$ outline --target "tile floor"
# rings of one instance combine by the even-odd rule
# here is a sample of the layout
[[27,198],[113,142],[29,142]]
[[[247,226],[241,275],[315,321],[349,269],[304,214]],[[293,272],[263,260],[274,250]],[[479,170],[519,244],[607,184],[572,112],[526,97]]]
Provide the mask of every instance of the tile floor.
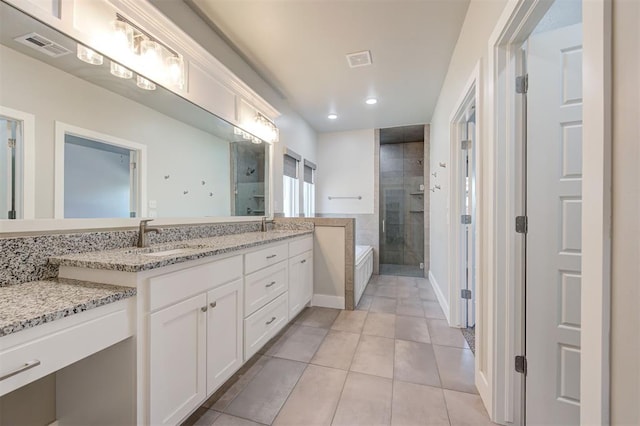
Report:
[[260,425],[464,425],[483,425],[491,423],[474,385],[474,357],[460,330],[448,327],[428,280],[420,278],[381,275],[372,277],[356,311],[345,311],[323,308],[307,308],[186,421],[185,425],[245,426]]

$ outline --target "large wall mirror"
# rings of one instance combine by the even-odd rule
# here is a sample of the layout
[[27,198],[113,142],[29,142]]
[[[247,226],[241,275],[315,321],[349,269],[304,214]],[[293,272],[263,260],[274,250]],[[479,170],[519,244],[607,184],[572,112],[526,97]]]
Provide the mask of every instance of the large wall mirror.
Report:
[[[125,218],[135,217],[190,218],[242,216],[270,216],[270,174],[271,146],[170,91],[147,80],[140,82],[134,72],[130,79],[113,76],[111,61],[105,56],[94,65],[78,60],[78,45],[74,40],[5,3],[0,1],[0,133],[3,148],[0,154],[0,219]],[[55,43],[55,51],[39,46],[44,39]]]

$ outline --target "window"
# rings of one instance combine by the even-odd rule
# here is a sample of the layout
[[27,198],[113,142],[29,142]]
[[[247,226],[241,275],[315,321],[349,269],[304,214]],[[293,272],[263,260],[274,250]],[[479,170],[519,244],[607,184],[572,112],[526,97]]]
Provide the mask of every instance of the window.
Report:
[[304,162],[304,217],[311,217],[315,216],[315,185],[314,187],[316,165],[313,163],[305,159]]
[[285,217],[297,217],[299,214],[299,192],[298,165],[301,158],[300,156],[292,151],[287,149],[284,155],[283,174],[283,211]]

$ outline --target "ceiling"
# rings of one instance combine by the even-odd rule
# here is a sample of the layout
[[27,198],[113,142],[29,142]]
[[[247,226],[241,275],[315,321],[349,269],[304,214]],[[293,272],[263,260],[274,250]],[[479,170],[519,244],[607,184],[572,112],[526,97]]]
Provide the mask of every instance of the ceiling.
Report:
[[[245,0],[185,0],[211,27],[226,39],[265,80],[281,93],[317,132],[326,132],[429,123],[469,4],[468,0]],[[350,68],[345,55],[365,50],[371,51],[372,66]],[[364,104],[369,96],[379,100],[376,105]],[[326,118],[329,113],[338,114],[336,121]]]

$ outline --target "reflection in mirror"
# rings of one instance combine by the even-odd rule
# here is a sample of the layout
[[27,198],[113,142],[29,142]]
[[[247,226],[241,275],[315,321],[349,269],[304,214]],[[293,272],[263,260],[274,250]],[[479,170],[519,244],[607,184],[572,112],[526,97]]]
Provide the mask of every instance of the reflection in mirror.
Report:
[[[7,4],[0,1],[0,56],[2,60],[0,78],[0,111],[15,109],[35,116],[33,168],[34,192],[30,217],[41,218],[85,217],[156,217],[165,218],[269,215],[271,146],[243,131],[154,82],[156,90],[145,90],[137,85],[138,77],[134,71],[132,79],[117,78],[110,72],[112,60],[101,52],[92,51],[91,55],[99,55],[103,59],[92,64],[79,60],[77,54],[85,52],[75,41]],[[110,144],[103,138],[90,135],[108,135],[117,140],[132,141],[140,147],[134,156],[123,151],[99,149],[87,141]],[[34,34],[63,48],[67,53],[54,57],[24,43],[25,35]],[[1,173],[2,219],[11,208],[8,202],[9,175],[5,168],[7,153],[3,152]],[[83,144],[69,142],[57,127],[66,122],[70,128],[87,130],[88,134],[70,133],[85,140]],[[20,174],[16,173],[15,186],[17,213],[19,219]],[[91,176],[76,174],[84,161],[84,173],[91,172]],[[127,164],[138,172],[126,171]],[[113,201],[116,192],[120,201]],[[105,160],[110,155],[113,163]],[[67,156],[76,155],[75,161]],[[256,169],[247,176],[249,169]]]
[[21,200],[21,171],[20,169],[23,143],[22,138],[21,122],[13,118],[0,116],[0,162],[2,173],[3,183],[0,187],[0,211],[3,219],[16,219],[22,217]]

